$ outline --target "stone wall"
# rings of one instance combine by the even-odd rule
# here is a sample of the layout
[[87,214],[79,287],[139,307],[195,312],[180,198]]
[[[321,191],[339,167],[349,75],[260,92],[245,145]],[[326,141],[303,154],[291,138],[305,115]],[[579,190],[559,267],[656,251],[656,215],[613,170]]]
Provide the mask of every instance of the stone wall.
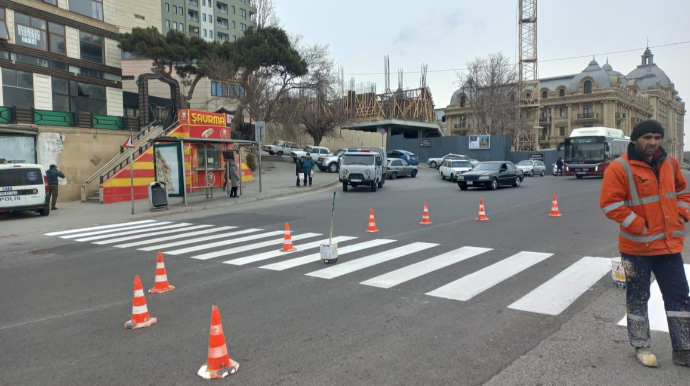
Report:
[[[332,151],[336,151],[337,149],[361,146],[379,146],[386,147],[387,136],[383,136],[379,133],[373,133],[343,129],[338,131],[337,136],[330,136],[323,139],[320,145],[328,148]],[[298,134],[289,134],[284,131],[277,125],[269,123],[266,129],[266,139],[265,143],[272,143],[279,140],[284,140],[294,142],[301,148],[315,144],[310,136],[303,132]]]

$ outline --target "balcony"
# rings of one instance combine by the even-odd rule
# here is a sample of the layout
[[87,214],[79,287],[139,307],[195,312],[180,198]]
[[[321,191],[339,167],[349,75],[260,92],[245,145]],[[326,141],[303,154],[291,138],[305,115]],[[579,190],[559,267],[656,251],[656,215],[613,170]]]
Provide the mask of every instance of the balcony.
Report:
[[577,122],[590,121],[598,120],[598,115],[597,113],[589,112],[584,112],[586,113],[581,113],[577,114],[576,120]]
[[188,0],[188,5],[191,6],[198,7],[199,5],[199,1],[197,0]]
[[540,115],[539,120],[540,123],[547,123],[551,122],[551,116],[549,115]]
[[194,22],[199,22],[199,19],[198,14],[194,15],[190,13],[189,15],[188,13],[188,20]]
[[227,15],[228,13],[228,7],[225,5],[221,7],[219,3],[215,3],[217,4],[216,12],[220,14],[224,14]]
[[627,118],[627,113],[623,113],[617,112],[615,114],[615,118],[617,122],[621,122],[620,121]]
[[469,125],[465,122],[461,122],[453,125],[453,128],[456,129],[462,129],[469,128]]
[[223,18],[217,17],[217,22],[216,24],[218,28],[228,29],[229,27],[228,20]]

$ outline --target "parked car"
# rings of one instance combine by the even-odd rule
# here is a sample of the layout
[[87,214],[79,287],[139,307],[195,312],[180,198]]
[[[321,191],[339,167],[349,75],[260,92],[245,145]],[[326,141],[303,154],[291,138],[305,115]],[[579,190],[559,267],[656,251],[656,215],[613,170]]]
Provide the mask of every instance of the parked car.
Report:
[[319,157],[324,156],[331,154],[331,152],[328,148],[324,147],[316,146],[308,146],[301,150],[295,150],[291,151],[291,156],[295,162],[300,158],[305,157],[306,153],[310,153],[311,158],[316,161]]
[[458,185],[461,190],[466,190],[470,187],[487,187],[494,190],[501,186],[511,185],[509,186],[519,187],[522,182],[524,177],[521,171],[510,161],[491,161],[489,162],[480,162],[472,171],[462,174],[457,177]]
[[387,150],[387,158],[399,158],[405,160],[408,164],[413,165],[418,165],[418,156],[411,152],[404,150]]
[[5,212],[32,211],[38,212],[42,216],[48,216],[50,212],[49,200],[49,190],[48,181],[43,166],[36,164],[0,164],[0,213]]
[[266,151],[271,155],[275,155],[282,156],[285,154],[290,154],[291,151],[296,150],[300,150],[296,143],[292,142],[282,141],[283,140],[274,142],[272,145],[263,145],[262,150]]
[[472,170],[475,166],[468,160],[464,160],[448,159],[443,162],[439,168],[439,172],[442,179],[449,178],[451,182],[455,182],[457,178],[460,174],[465,173]]
[[546,166],[542,161],[536,160],[524,160],[520,162],[515,166],[523,172],[523,175],[527,175],[532,177],[539,174],[542,178],[545,174]]
[[406,160],[402,159],[393,158],[389,158],[388,161],[386,174],[386,178],[393,179],[393,180],[400,176],[407,176],[416,177],[418,170],[416,165],[410,165]]
[[462,159],[466,157],[468,158],[467,156],[456,154],[451,153],[439,158],[430,158],[426,161],[429,167],[438,169],[445,159]]
[[339,162],[338,164],[339,157],[346,153],[349,149],[340,149],[332,154],[320,155],[315,162],[316,166],[322,171],[327,171],[333,173],[338,172],[339,168]]

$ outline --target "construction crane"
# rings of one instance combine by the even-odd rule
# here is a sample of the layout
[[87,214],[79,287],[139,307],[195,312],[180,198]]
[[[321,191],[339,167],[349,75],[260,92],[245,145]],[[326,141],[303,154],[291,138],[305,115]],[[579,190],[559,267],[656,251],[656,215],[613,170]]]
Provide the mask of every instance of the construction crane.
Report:
[[519,30],[519,80],[518,84],[519,94],[519,108],[520,126],[514,137],[514,147],[516,151],[529,151],[538,149],[539,113],[539,85],[537,51],[537,0],[518,0],[519,4],[518,18]]

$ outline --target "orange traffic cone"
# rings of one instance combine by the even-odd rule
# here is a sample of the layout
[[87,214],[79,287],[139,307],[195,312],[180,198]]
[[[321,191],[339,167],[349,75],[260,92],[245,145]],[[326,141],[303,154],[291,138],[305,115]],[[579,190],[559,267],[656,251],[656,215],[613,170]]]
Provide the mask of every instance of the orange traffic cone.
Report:
[[478,217],[474,220],[481,221],[489,221],[489,219],[486,215],[484,205],[483,199],[480,198],[479,209]]
[[373,208],[370,208],[369,217],[369,222],[368,229],[365,231],[369,233],[374,233],[379,232],[379,231],[376,226]]
[[162,253],[158,251],[156,269],[155,284],[153,288],[148,291],[149,293],[158,294],[169,292],[175,289],[175,287],[169,284],[168,281]]
[[557,201],[557,197],[555,194],[552,199],[551,212],[550,214],[549,212],[549,216],[554,217],[559,217],[563,215],[561,214],[560,214]]
[[428,205],[425,201],[424,205],[423,218],[421,222],[419,223],[422,225],[428,225],[432,224],[429,217]]
[[146,301],[141,282],[139,277],[137,274],[134,281],[134,289],[132,313],[131,319],[125,323],[124,327],[130,329],[138,329],[148,327],[157,323],[157,319],[150,317],[147,307]]
[[295,251],[296,249],[293,245],[292,243],[290,227],[288,222],[286,222],[285,226],[284,243],[282,248],[281,251],[286,252]]
[[202,365],[197,374],[205,379],[220,379],[236,373],[241,365],[229,358],[225,338],[221,321],[221,317],[217,306],[213,305],[212,310],[209,344],[207,361],[206,365]]

